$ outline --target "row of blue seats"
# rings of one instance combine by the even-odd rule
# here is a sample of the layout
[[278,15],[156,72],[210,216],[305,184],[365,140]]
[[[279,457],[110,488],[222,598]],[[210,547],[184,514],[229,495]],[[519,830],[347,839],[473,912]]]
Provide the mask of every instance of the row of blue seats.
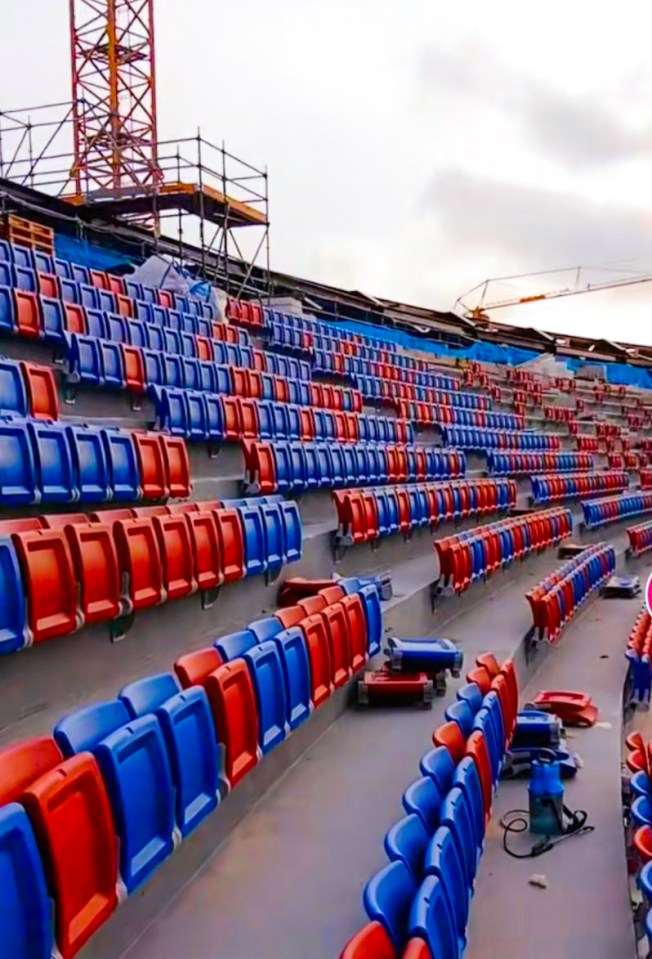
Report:
[[339,959],[461,959],[467,945],[467,925],[494,794],[513,729],[514,714],[505,673],[500,671],[485,694],[476,683],[470,682],[459,691],[457,701],[445,711],[448,722],[434,731],[434,748],[420,759],[420,777],[408,786],[401,800],[406,815],[388,830],[383,844],[389,862],[367,882],[362,899],[369,921],[348,943]]
[[540,433],[445,426],[441,428],[444,444],[478,452],[499,449],[511,449],[539,451],[558,450],[560,443],[559,439],[556,435]]
[[46,503],[100,503],[112,501],[138,501],[144,496],[136,434],[115,428],[102,428],[89,425],[67,425],[39,420],[0,416],[0,505],[12,506]]
[[594,459],[591,454],[580,452],[529,452],[523,453],[514,451],[506,452],[500,452],[490,451],[487,456],[487,470],[490,475],[502,475],[533,474],[590,471],[594,470]]
[[[354,343],[360,347],[377,351],[396,352],[396,346],[392,343],[386,343],[376,338],[360,334],[355,337],[344,331],[340,330],[336,327],[311,318],[299,316],[267,308],[263,310],[265,327],[274,323],[284,325],[289,328],[308,333],[330,335],[334,341],[339,343],[346,342]],[[420,362],[406,356],[397,354],[397,358],[409,364],[416,364]]]
[[489,408],[487,398],[481,394],[470,393],[454,389],[447,389],[441,386],[419,385],[402,378],[398,381],[388,381],[380,377],[371,375],[364,370],[351,377],[355,385],[367,398],[377,400],[389,400],[404,399],[412,401],[435,404],[451,407],[473,410]]

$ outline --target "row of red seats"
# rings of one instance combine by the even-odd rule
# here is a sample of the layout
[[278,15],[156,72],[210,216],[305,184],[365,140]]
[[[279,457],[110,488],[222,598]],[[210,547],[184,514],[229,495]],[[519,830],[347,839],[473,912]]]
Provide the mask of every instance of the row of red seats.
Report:
[[642,489],[652,489],[652,469],[642,468],[639,473],[640,481]]
[[595,423],[596,431],[596,435],[600,438],[605,438],[609,437],[616,438],[620,437],[622,433],[622,427],[618,424],[607,423],[599,421]]
[[[637,470],[646,467],[648,462],[648,456],[644,453],[636,451],[624,451],[617,453],[609,451],[607,459],[609,468],[620,470],[624,469],[629,470]],[[641,478],[642,488],[647,488],[644,481]],[[650,485],[652,485],[652,470],[650,476]]]
[[553,509],[511,518],[435,541],[434,547],[439,559],[439,588],[449,587],[455,593],[461,593],[473,582],[486,576],[535,550],[541,550],[557,543],[572,534],[572,514],[567,509]]
[[433,528],[445,521],[461,520],[471,516],[480,516],[512,509],[516,503],[516,483],[511,480],[490,480],[483,479],[389,487],[377,489],[350,489],[333,492],[332,496],[337,509],[338,518],[337,543],[347,545],[368,542],[399,531],[406,535],[416,528],[427,526]]
[[571,407],[567,407],[551,405],[546,405],[543,409],[544,416],[547,420],[557,422],[569,422],[576,418],[576,410]]
[[229,298],[226,304],[226,315],[228,319],[243,326],[254,329],[263,327],[263,310],[261,305],[253,301],[242,301]]
[[[245,537],[238,511],[212,502],[129,508],[90,513],[64,514],[0,521],[0,549],[3,561],[0,582],[3,611],[1,652],[8,652],[73,632],[83,625],[109,620],[201,590],[214,590],[223,583],[241,579],[246,575]],[[24,591],[26,611],[21,599]]]
[[563,565],[556,571],[548,576],[525,594],[532,610],[534,630],[538,631],[539,640],[547,636],[548,642],[554,643],[563,629],[593,592],[614,572],[616,559],[613,546],[606,544],[597,544],[588,547]]
[[576,435],[576,448],[578,451],[591,452],[599,452],[599,440],[597,436],[580,435]]
[[648,522],[627,528],[627,534],[629,539],[631,554],[636,557],[652,549],[652,522]]
[[650,655],[652,652],[652,617],[644,604],[631,631],[628,640],[628,649],[633,651],[640,656],[645,655]]

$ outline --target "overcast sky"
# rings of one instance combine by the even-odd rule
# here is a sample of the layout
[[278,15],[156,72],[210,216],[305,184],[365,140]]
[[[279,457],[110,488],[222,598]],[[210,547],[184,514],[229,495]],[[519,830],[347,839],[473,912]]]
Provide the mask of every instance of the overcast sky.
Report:
[[[459,294],[488,277],[580,265],[652,272],[652,68],[648,51],[652,17],[648,0],[628,0],[602,9],[560,0],[539,4],[496,0],[155,0],[160,138],[192,135],[198,125],[209,139],[225,140],[232,151],[270,168],[273,266],[342,286],[436,308],[450,309]],[[70,97],[67,0],[25,0],[3,4],[0,105],[3,109]],[[594,294],[495,312],[496,319],[550,329],[652,344],[652,284],[625,291]],[[497,299],[567,286],[567,276],[502,285],[490,294]],[[595,269],[589,280],[607,275]]]

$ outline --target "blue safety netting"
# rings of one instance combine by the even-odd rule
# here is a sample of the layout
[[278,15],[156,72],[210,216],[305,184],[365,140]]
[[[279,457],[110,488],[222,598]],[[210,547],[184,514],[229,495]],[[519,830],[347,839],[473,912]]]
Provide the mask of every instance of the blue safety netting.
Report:
[[[439,341],[416,337],[402,331],[351,320],[343,321],[331,321],[325,320],[326,324],[345,332],[361,334],[389,344],[395,344],[405,348],[432,354],[434,356],[516,366],[530,361],[543,354],[536,351],[512,346],[494,344],[479,340],[467,348],[453,347]],[[630,385],[652,390],[652,375],[647,370],[625,364],[607,362],[598,364],[604,367],[607,382],[617,385]],[[563,360],[560,356],[559,361],[565,362],[569,370],[576,372],[583,367],[595,364],[573,359]]]
[[57,258],[81,264],[91,269],[104,270],[110,270],[120,266],[139,262],[138,258],[131,258],[125,254],[69,237],[65,235],[55,234],[55,254]]

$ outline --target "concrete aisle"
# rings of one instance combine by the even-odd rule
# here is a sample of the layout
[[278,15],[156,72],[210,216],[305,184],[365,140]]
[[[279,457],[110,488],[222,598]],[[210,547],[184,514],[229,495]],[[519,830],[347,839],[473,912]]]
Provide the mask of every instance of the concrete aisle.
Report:
[[[640,608],[640,600],[596,600],[563,635],[561,641],[523,691],[522,703],[541,689],[578,689],[592,695],[600,711],[599,724],[591,730],[573,730],[568,747],[581,756],[584,764],[574,781],[567,784],[565,802],[572,809],[586,809],[595,832],[568,840],[540,858],[518,861],[508,857],[502,847],[502,832],[497,821],[511,808],[527,808],[527,782],[502,782],[495,803],[472,905],[467,959],[551,959],[575,959],[585,956],[595,959],[623,959],[636,954],[628,893],[620,792],[622,709],[622,692],[626,668],[623,654],[628,634]],[[510,837],[510,846],[522,852],[537,840],[527,833],[522,837]],[[530,886],[527,879],[535,873],[544,873],[550,883],[546,890]]]

